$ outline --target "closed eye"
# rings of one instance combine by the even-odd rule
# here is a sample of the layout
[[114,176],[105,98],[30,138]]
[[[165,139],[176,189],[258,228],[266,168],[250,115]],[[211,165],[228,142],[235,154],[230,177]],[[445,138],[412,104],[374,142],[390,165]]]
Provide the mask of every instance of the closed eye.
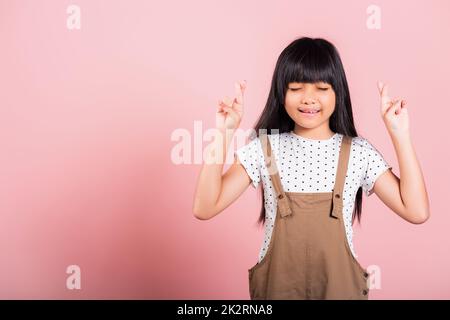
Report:
[[[288,88],[293,91],[301,90],[303,88]],[[328,90],[330,88],[327,87],[325,88],[318,88],[319,90],[324,91]]]

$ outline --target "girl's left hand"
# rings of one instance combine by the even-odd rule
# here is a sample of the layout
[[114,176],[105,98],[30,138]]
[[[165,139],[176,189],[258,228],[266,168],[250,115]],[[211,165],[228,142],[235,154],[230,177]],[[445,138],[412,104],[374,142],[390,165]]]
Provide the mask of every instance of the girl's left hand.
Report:
[[382,82],[378,82],[378,88],[381,98],[381,114],[388,131],[392,135],[397,136],[402,135],[409,134],[409,118],[407,110],[405,106],[407,101],[399,99],[391,99],[388,95],[388,89],[387,85]]

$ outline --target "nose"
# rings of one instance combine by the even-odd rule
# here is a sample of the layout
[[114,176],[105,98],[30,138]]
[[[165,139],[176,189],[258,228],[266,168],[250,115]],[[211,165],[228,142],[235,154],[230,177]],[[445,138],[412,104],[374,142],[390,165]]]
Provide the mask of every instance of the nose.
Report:
[[316,99],[313,97],[309,95],[305,96],[302,100],[302,103],[306,105],[313,104],[317,103],[316,102]]
[[307,86],[306,86],[302,100],[302,103],[305,104],[315,104],[317,101],[314,94],[314,90],[313,90]]

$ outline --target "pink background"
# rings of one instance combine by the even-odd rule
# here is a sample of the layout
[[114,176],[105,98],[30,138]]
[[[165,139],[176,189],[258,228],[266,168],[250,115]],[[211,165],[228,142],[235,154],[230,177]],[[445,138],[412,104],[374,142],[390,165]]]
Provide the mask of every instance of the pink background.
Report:
[[[233,81],[246,79],[248,83],[242,129],[251,128],[264,106],[277,56],[286,45],[299,36],[323,37],[334,43],[340,52],[348,78],[358,132],[374,144],[399,174],[395,152],[380,116],[376,79],[389,83],[392,95],[407,98],[415,148],[424,173],[430,198],[432,218],[423,225],[412,225],[396,216],[374,195],[363,199],[363,227],[355,227],[355,247],[362,265],[378,265],[381,269],[381,288],[371,291],[371,299],[450,299],[450,216],[448,212],[449,187],[448,98],[450,7],[449,1],[375,1],[381,9],[381,30],[369,30],[366,26],[368,1],[109,1],[105,0],[43,1],[14,1],[0,0],[0,298],[53,298],[248,299],[247,269],[256,262],[263,235],[255,223],[260,211],[260,193],[250,186],[240,199],[211,221],[199,221],[192,216],[192,201],[200,164],[175,165],[169,156],[176,142],[169,139],[174,129],[185,128],[193,134],[194,121],[203,121],[203,131],[214,126],[214,114],[218,99],[234,94]],[[73,264],[81,267],[81,290],[67,290],[66,285],[66,267]],[[73,3],[81,7],[81,30],[66,29],[67,6]]]

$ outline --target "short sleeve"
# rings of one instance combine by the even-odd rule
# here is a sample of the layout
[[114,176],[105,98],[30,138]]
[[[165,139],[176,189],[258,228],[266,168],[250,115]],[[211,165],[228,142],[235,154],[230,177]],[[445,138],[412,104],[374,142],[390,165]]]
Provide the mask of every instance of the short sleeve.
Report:
[[363,190],[367,197],[374,193],[373,187],[375,183],[379,176],[387,170],[393,167],[387,162],[379,151],[369,142],[365,139],[364,143],[366,158],[366,165],[364,173],[362,179],[362,183],[361,183]]
[[239,158],[239,160],[245,169],[252,182],[253,188],[257,188],[259,184],[261,179],[260,168],[260,159],[262,152],[259,140],[258,138],[255,138],[244,146],[240,148],[235,151],[235,155]]

